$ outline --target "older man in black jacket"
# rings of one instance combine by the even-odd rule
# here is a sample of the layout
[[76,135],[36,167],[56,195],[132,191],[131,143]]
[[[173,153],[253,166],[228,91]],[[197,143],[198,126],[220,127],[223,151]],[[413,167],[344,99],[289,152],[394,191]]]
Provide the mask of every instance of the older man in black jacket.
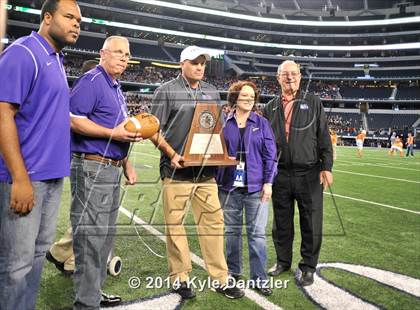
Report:
[[272,234],[277,256],[277,262],[269,271],[270,275],[275,276],[290,269],[292,261],[292,250],[294,234],[294,205],[297,200],[300,219],[300,226],[302,238],[301,251],[302,258],[296,273],[298,283],[304,286],[312,284],[320,251],[322,238],[323,196],[323,189],[332,184],[333,178],[331,171],[333,163],[332,147],[329,135],[326,117],[320,99],[316,96],[299,90],[301,77],[299,65],[293,61],[287,60],[279,66],[277,78],[281,88],[280,94],[269,102],[264,109],[264,116],[270,120],[276,138],[278,154],[278,174],[274,182],[272,199],[273,203],[274,219]]

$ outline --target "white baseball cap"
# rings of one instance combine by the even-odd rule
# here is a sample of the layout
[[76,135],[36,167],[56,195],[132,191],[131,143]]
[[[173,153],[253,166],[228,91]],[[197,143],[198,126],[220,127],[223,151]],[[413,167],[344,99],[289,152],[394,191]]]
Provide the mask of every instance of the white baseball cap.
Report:
[[182,62],[186,60],[193,60],[202,55],[205,56],[205,57],[208,62],[211,59],[210,55],[207,50],[197,46],[188,46],[188,47],[184,49],[181,53],[180,58],[180,62]]

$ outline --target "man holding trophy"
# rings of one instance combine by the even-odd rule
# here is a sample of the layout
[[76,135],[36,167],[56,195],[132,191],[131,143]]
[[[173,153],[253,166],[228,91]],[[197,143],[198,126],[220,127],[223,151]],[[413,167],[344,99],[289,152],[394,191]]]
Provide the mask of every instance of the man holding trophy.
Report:
[[[152,113],[159,119],[162,131],[154,135],[151,139],[161,152],[160,171],[163,186],[162,191],[164,214],[166,229],[168,264],[171,281],[174,285],[174,290],[184,298],[192,298],[196,295],[188,282],[189,274],[192,270],[189,247],[186,232],[183,224],[189,205],[191,205],[198,233],[201,250],[206,267],[212,281],[212,289],[232,299],[242,297],[245,293],[236,287],[228,285],[228,272],[224,252],[224,234],[223,214],[218,197],[218,189],[215,179],[216,165],[223,164],[223,159],[221,162],[211,161],[212,158],[223,157],[228,162],[226,148],[222,136],[214,133],[217,128],[221,128],[221,123],[215,113],[220,96],[215,87],[203,81],[206,63],[210,58],[208,52],[196,46],[189,46],[181,52],[180,60],[181,74],[176,78],[164,84],[155,91],[152,106]],[[195,162],[189,161],[187,157],[195,157]],[[193,133],[193,128],[197,129],[200,133]]]

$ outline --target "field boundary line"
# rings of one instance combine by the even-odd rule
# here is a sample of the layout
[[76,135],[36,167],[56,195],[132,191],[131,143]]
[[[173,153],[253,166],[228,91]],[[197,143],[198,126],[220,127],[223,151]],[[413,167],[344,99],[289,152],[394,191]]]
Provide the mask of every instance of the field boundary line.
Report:
[[353,162],[348,160],[336,159],[337,162],[341,162],[350,163],[353,165],[364,166],[364,165],[371,166],[387,168],[397,169],[404,170],[415,171],[420,173],[420,169],[410,168],[401,167],[397,167],[385,164],[364,163],[357,162]]
[[135,151],[131,151],[130,154],[143,155],[148,157],[157,158],[155,159],[160,159],[160,156],[155,155],[142,152]]
[[407,180],[403,179],[396,178],[383,176],[373,175],[369,174],[359,173],[342,170],[333,169],[333,172],[338,172],[350,174],[364,176],[376,178],[386,179],[398,181],[403,182],[413,183],[420,184],[420,181]]
[[401,208],[390,205],[384,204],[366,200],[338,194],[334,193],[332,194],[328,192],[324,192],[324,194],[327,194],[331,196],[347,199],[366,203],[380,206],[392,209],[403,211],[416,214],[416,215],[420,215],[420,211],[417,211]]
[[387,159],[392,160],[393,158],[388,156],[380,157],[373,157],[369,155],[365,155],[361,158],[356,157],[356,155],[352,156],[348,156],[347,154],[341,154],[340,159],[342,158],[351,160],[352,159],[357,160],[361,160],[364,162],[376,163],[387,164],[395,164],[408,166],[413,167],[420,167],[420,162],[414,161],[412,159],[408,159],[404,157],[403,158],[405,159],[399,160],[402,157],[396,157],[393,159],[397,159],[393,162],[387,161]]

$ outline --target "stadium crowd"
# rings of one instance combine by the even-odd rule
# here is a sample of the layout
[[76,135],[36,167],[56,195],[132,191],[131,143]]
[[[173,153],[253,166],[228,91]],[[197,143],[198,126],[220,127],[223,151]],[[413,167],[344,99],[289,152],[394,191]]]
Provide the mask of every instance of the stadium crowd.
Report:
[[[133,64],[128,67],[121,79],[123,81],[152,84],[162,84],[176,77],[179,73],[179,69],[169,69],[141,63],[142,64]],[[339,87],[334,83],[328,84],[318,81],[316,82],[312,82],[308,90],[323,98],[330,99],[340,99]],[[263,77],[259,78],[249,78],[255,83],[259,89],[261,94],[271,95],[275,95],[278,90],[278,83],[274,77]],[[87,59],[78,57],[65,57],[65,66],[67,75],[72,76],[77,76],[81,75],[81,69],[83,62]],[[224,77],[206,77],[205,81],[216,86],[217,89],[227,91],[230,85],[238,81],[238,77],[226,76]],[[303,80],[302,85],[302,89],[306,89],[306,84]]]
[[[135,63],[128,66],[126,71],[121,78],[122,81],[160,85],[175,78],[181,71],[176,68],[164,68],[155,66],[148,62],[142,62],[139,64]],[[315,94],[324,99],[343,99],[340,89],[355,87],[363,87],[362,83],[356,85],[351,81],[342,81],[339,83],[332,81],[311,81],[308,88],[307,80],[302,80],[302,91],[307,91]],[[326,111],[328,115],[330,128],[334,128],[339,136],[356,136],[359,129],[363,126],[360,115],[351,115],[336,113],[331,115],[327,107]],[[126,96],[130,114],[133,115],[144,112],[149,112],[151,108],[151,95],[133,92],[126,92]],[[275,77],[262,76],[261,78],[251,77],[247,78],[256,84],[262,95],[275,95],[278,90],[278,83]],[[65,56],[65,66],[67,75],[75,77],[81,75],[81,67],[87,56],[70,55]],[[227,91],[231,85],[240,79],[235,76],[227,75],[225,76],[206,76],[205,81],[214,85],[218,90]],[[390,134],[390,128],[372,128],[372,132],[377,136],[384,137]],[[255,106],[257,113],[261,113],[262,105]],[[382,83],[377,83],[377,87],[387,87],[386,82]],[[417,85],[403,85],[407,87]]]

